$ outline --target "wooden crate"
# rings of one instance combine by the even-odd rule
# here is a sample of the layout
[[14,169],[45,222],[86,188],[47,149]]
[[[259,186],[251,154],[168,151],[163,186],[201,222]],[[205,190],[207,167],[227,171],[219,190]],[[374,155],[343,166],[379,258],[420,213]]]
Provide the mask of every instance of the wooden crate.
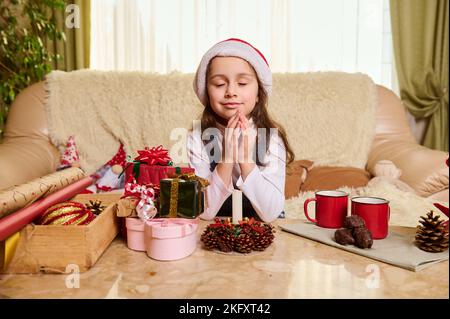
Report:
[[2,271],[2,273],[64,273],[67,271],[73,272],[73,268],[66,268],[72,264],[77,266],[80,272],[86,271],[94,265],[109,245],[119,232],[119,223],[116,214],[116,201],[120,198],[120,194],[84,194],[75,196],[72,200],[84,203],[86,203],[90,200],[100,199],[107,208],[93,220],[90,224],[83,226],[69,226],[53,225],[49,226],[41,225],[29,224],[21,230],[19,241],[12,259],[7,268]]
[[72,200],[86,204],[91,200],[98,200],[102,201],[103,205],[108,206],[113,203],[115,203],[119,200],[122,195],[122,193],[100,193],[98,194],[80,194],[75,196]]

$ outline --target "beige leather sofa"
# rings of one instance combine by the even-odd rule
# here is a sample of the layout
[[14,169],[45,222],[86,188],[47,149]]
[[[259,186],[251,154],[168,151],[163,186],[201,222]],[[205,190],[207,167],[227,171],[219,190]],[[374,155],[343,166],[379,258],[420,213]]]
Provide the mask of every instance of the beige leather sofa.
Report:
[[[426,148],[417,144],[409,128],[405,110],[399,98],[391,91],[378,85],[378,97],[379,105],[377,109],[376,128],[375,138],[371,149],[366,169],[372,173],[375,164],[380,160],[390,160],[403,171],[400,179],[408,184],[420,195],[424,197],[432,197],[438,200],[449,201],[448,180],[448,172],[445,161],[448,157],[447,153]],[[0,190],[11,186],[20,184],[55,171],[59,161],[59,153],[49,140],[44,101],[45,95],[43,81],[29,87],[19,94],[11,108],[6,125],[3,143],[0,146]],[[444,175],[442,171],[447,171]]]

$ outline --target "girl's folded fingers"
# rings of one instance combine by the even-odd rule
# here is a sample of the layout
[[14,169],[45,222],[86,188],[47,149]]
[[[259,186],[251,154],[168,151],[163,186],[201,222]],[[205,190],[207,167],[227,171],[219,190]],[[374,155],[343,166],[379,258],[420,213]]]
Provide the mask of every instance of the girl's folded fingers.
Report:
[[229,126],[231,128],[235,128],[240,120],[240,117],[237,113],[235,117],[234,116],[233,122],[232,120]]
[[232,116],[231,116],[227,123],[227,127],[229,127],[232,122],[237,118],[235,117],[239,117],[239,113],[237,112]]
[[246,129],[248,126],[248,120],[245,115],[244,116],[241,112],[240,114],[240,120],[243,124],[243,128]]

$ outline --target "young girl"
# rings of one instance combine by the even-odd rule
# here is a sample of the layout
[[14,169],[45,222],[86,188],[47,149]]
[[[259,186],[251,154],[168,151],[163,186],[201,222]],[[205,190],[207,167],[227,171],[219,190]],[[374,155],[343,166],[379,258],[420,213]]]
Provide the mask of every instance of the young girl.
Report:
[[205,107],[201,119],[201,129],[190,132],[187,141],[187,148],[190,166],[196,169],[196,175],[208,179],[211,184],[206,188],[208,205],[200,218],[210,220],[217,216],[231,216],[232,210],[231,197],[234,187],[243,191],[243,215],[269,222],[284,214],[284,200],[285,170],[286,162],[290,163],[294,157],[283,128],[272,120],[268,114],[267,103],[272,88],[272,74],[265,58],[260,51],[247,42],[239,39],[232,38],[216,44],[205,53],[197,70],[194,82],[194,90],[200,100]]

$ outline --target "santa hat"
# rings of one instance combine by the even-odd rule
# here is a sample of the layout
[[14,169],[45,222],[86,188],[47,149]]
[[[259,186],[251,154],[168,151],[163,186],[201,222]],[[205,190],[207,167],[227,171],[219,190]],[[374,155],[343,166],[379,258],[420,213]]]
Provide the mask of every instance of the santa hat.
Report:
[[121,143],[117,152],[113,158],[105,164],[111,166],[117,165],[124,166],[125,166],[126,158],[126,154],[124,150],[123,144]]
[[267,95],[271,95],[272,83],[272,74],[267,61],[261,52],[249,43],[243,40],[235,38],[230,38],[216,44],[205,53],[198,67],[194,81],[194,90],[203,105],[206,105],[207,101],[206,82],[206,74],[208,65],[213,58],[217,56],[229,56],[242,58],[252,65]]

